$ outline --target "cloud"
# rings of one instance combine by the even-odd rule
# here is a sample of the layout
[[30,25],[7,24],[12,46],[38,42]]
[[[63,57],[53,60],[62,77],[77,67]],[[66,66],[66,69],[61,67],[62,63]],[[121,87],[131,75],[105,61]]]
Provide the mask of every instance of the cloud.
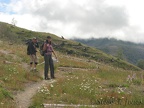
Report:
[[126,40],[138,43],[144,42],[144,32],[142,32],[140,31],[140,27],[136,26],[131,26],[123,30],[125,34],[125,36],[124,40]]
[[127,12],[126,13],[126,8],[122,6],[112,6],[108,5],[105,1],[107,0],[77,0],[79,1],[73,0],[12,0],[7,9],[9,13],[14,13],[16,14],[10,15],[12,20],[12,16],[17,20],[18,24],[18,26],[24,27],[32,30],[48,32],[54,33],[58,35],[63,35],[68,38],[70,38],[74,36],[78,36],[81,38],[96,37],[115,37],[119,39],[130,40],[127,36],[131,36],[135,37],[131,34],[139,35],[143,35],[138,31],[134,30],[134,27],[130,26],[129,21],[129,16]]
[[5,11],[5,7],[7,7],[7,4],[6,3],[0,2],[0,12],[4,12]]

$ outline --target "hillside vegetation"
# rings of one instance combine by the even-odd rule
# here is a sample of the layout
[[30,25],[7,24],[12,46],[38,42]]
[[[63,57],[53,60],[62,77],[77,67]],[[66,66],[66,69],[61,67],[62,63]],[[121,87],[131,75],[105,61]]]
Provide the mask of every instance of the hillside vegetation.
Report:
[[[47,85],[45,85],[37,91],[37,93],[33,98],[33,103],[31,104],[31,108],[37,107],[39,108],[43,108],[44,105],[45,107],[46,108],[50,108],[49,104],[52,107],[56,107],[55,104],[66,105],[83,105],[79,108],[91,108],[90,104],[91,105],[95,105],[94,108],[135,108],[135,107],[139,108],[143,108],[144,103],[142,102],[144,101],[143,94],[143,83],[144,85],[141,75],[143,74],[139,71],[130,71],[111,67],[107,65],[98,63],[93,61],[89,62],[87,62],[87,60],[83,58],[81,59],[79,58],[60,54],[60,58],[62,63],[60,68],[58,68],[57,73],[57,82],[53,84]],[[135,78],[131,81],[129,81],[127,76],[134,76],[132,75],[136,74],[136,78]],[[91,67],[87,67],[87,64],[91,64]],[[67,108],[76,108],[74,107],[64,107]],[[67,64],[63,64],[63,63],[67,61]],[[71,66],[75,67],[76,68],[71,68]],[[85,106],[85,105],[89,105],[90,106]]]
[[86,44],[93,47],[97,48],[103,51],[108,54],[118,57],[127,61],[133,64],[137,65],[138,61],[140,60],[144,60],[144,55],[143,57],[144,51],[144,44],[138,44],[130,42],[123,41],[110,38],[111,39],[105,38],[96,39],[92,38],[93,39],[73,39],[76,41],[80,42],[84,44]]
[[37,37],[40,42],[40,43],[44,41],[48,35],[52,36],[54,44],[54,46],[56,50],[61,52],[64,53],[81,57],[86,57],[90,60],[97,60],[95,61],[99,62],[115,66],[115,67],[119,67],[124,69],[135,70],[140,70],[137,67],[124,61],[110,55],[108,55],[99,50],[95,48],[90,47],[77,42],[71,41],[64,39],[61,38],[53,34],[47,33],[45,33],[35,32],[20,28],[13,26],[9,24],[3,23],[1,21],[0,26],[0,38],[3,40],[9,41],[11,43],[25,44],[25,41],[32,38],[33,37]]
[[[37,66],[38,72],[29,72],[29,57],[26,52],[27,45],[25,44],[26,40],[36,36],[39,40],[40,45],[45,38],[49,35],[53,38],[53,42],[56,52],[58,56],[59,62],[55,64],[55,74],[56,78],[54,83],[50,84],[42,85],[42,87],[34,87],[38,89],[36,93],[30,100],[32,99],[32,102],[29,108],[45,108],[43,107],[49,108],[48,104],[55,104],[78,105],[94,105],[100,108],[117,108],[115,107],[124,108],[122,107],[130,108],[134,107],[143,108],[144,102],[143,94],[144,92],[143,88],[144,84],[143,79],[143,71],[137,67],[124,61],[112,56],[108,55],[97,49],[89,47],[80,43],[60,38],[54,34],[46,33],[35,32],[20,28],[1,22],[0,25],[0,88],[0,108],[17,108],[17,103],[14,96],[20,92],[25,92],[25,87],[32,87],[29,86],[43,81],[43,64]],[[38,60],[39,64],[43,62],[43,58],[38,51]],[[81,108],[90,108],[92,107],[86,106],[81,106]]]

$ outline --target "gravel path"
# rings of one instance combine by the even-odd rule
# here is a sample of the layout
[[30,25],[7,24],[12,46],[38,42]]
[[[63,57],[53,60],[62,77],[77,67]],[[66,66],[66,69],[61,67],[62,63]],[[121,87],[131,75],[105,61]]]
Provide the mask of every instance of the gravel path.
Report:
[[[25,91],[21,91],[17,92],[15,96],[14,95],[14,99],[16,103],[16,107],[19,108],[27,108],[31,105],[32,101],[32,97],[36,94],[39,89],[40,88],[44,86],[45,85],[46,85],[56,82],[56,80],[41,80],[43,81],[32,83],[28,83],[24,90]],[[6,64],[13,64],[22,65],[24,69],[27,69],[25,70],[29,71],[29,65],[26,63],[22,63],[20,64],[8,61],[2,61]],[[2,50],[0,50],[0,53],[8,55],[9,54],[11,54],[12,56],[16,56],[15,55],[8,51]],[[43,75],[44,74],[40,75],[43,76]]]
[[[24,91],[17,92],[17,93],[14,98],[14,99],[16,103],[17,108],[27,108],[31,105],[32,101],[32,97],[36,94],[39,89],[40,88],[46,85],[56,82],[56,80],[43,80],[39,82],[31,83],[27,84],[27,85],[24,90]],[[27,69],[27,71],[29,67],[26,63],[22,63],[23,68]],[[43,76],[43,74],[40,75]]]
[[28,108],[30,105],[32,101],[32,97],[35,95],[39,88],[43,87],[42,86],[50,84],[56,82],[56,80],[43,80],[43,81],[35,83],[36,84],[29,85],[29,86],[25,88],[25,90],[18,93],[16,95],[14,98],[16,102],[17,108]]

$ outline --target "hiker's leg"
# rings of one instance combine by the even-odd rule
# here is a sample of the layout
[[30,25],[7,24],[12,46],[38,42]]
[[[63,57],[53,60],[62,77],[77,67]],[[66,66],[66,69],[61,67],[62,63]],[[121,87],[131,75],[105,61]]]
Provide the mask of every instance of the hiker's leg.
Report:
[[37,60],[37,56],[35,54],[34,56],[34,68],[35,70],[38,63]]
[[46,80],[48,77],[49,64],[49,60],[48,55],[45,54],[44,57],[45,64],[44,67],[44,76]]
[[51,54],[50,56],[50,60],[49,58],[50,66],[51,78],[54,78],[54,66]]
[[30,55],[30,69],[32,69],[33,61],[33,57],[34,56]]

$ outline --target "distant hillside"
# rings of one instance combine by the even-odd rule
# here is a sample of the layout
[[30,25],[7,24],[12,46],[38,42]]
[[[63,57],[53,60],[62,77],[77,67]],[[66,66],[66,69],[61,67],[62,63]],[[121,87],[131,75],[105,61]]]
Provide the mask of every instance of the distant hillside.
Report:
[[135,70],[139,70],[139,68],[125,61],[118,59],[117,58],[107,54],[95,48],[90,47],[82,44],[81,43],[69,40],[63,39],[53,34],[48,33],[36,32],[24,29],[4,23],[0,22],[0,39],[6,41],[11,44],[22,44],[27,45],[25,44],[26,40],[31,39],[33,37],[37,37],[40,43],[44,41],[49,34],[53,39],[53,43],[56,50],[69,55],[72,55],[80,57],[84,57],[88,59],[89,61],[92,60],[96,60],[97,62],[104,63],[110,65],[114,65],[112,66],[119,67],[124,69]]
[[86,39],[88,40],[82,39],[74,39],[74,40],[90,46],[92,46],[101,50],[108,54],[110,54],[119,58],[126,60],[131,63],[136,65],[139,60],[144,59],[144,44],[138,44],[130,42],[123,41],[110,38],[111,39],[106,38],[102,38],[98,39],[90,38],[92,39]]

